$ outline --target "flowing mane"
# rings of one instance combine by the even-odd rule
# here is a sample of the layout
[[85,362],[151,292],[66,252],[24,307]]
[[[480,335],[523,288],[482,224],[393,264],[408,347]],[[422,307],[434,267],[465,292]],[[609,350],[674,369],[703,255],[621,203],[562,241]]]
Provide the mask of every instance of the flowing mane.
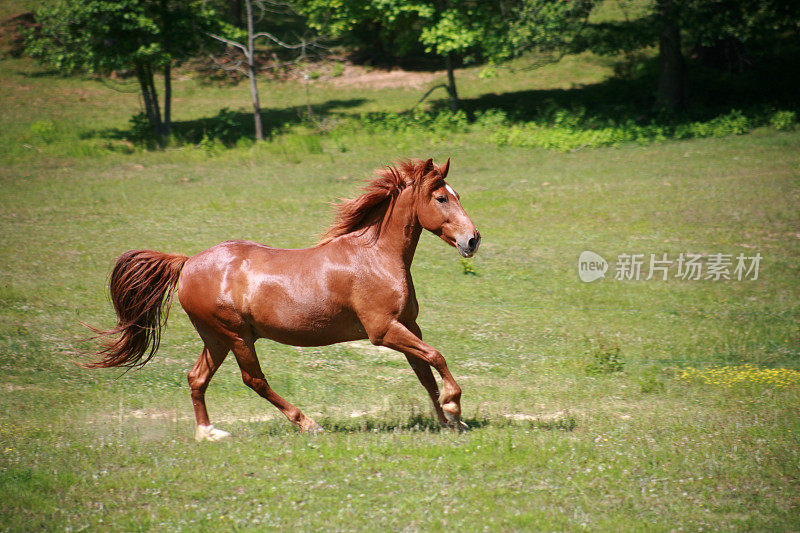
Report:
[[442,167],[435,166],[430,158],[426,161],[418,160],[404,160],[376,171],[374,176],[362,189],[362,194],[355,198],[342,200],[334,205],[335,219],[320,239],[319,244],[323,244],[343,235],[359,231],[363,234],[372,228],[377,228],[374,237],[377,238],[386,212],[392,209],[395,200],[402,190],[408,187],[418,187],[432,184],[443,178]]

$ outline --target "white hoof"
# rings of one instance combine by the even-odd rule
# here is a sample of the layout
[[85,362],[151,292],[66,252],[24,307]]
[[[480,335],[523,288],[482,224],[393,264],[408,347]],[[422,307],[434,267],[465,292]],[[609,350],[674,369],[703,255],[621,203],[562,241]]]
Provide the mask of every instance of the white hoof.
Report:
[[230,436],[230,433],[213,427],[213,425],[208,425],[206,426],[200,425],[196,427],[195,439],[198,441],[218,441],[226,438]]

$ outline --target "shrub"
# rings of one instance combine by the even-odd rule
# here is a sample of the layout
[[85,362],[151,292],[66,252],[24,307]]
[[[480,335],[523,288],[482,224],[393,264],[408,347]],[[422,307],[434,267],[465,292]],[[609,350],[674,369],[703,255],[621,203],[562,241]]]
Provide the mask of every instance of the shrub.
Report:
[[143,111],[129,118],[129,123],[130,127],[129,131],[129,135],[132,142],[150,147],[154,146],[156,142],[155,136],[147,116]]
[[209,126],[206,130],[205,135],[215,140],[218,140],[228,146],[232,145],[240,135],[240,126],[237,120],[237,113],[227,108],[222,108],[211,120]]
[[796,114],[794,111],[784,110],[779,110],[772,114],[772,116],[768,119],[771,126],[780,131],[790,131],[794,129],[796,125]]
[[623,371],[624,367],[624,362],[621,355],[621,349],[616,339],[609,340],[599,334],[593,339],[587,338],[588,348],[586,354],[586,363],[585,368],[588,374],[609,374]]

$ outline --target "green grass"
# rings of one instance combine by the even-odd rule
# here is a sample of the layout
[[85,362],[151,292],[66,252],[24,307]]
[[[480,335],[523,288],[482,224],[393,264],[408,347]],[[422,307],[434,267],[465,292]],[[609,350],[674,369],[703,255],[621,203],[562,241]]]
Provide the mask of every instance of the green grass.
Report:
[[[113,92],[98,82],[49,76],[21,60],[2,61],[0,146],[0,530],[184,530],[247,529],[602,530],[796,530],[800,525],[798,385],[728,388],[680,378],[681,368],[747,364],[800,369],[799,201],[800,134],[762,127],[747,135],[558,153],[536,148],[498,147],[480,131],[396,136],[359,131],[337,138],[278,136],[270,143],[212,151],[179,145],[163,151],[117,150],[113,136],[137,110],[135,94]],[[452,157],[451,182],[482,233],[484,242],[467,275],[455,252],[432,235],[423,235],[413,269],[426,341],[441,350],[464,391],[463,408],[472,431],[458,435],[434,427],[426,396],[402,356],[355,345],[297,349],[261,340],[256,347],[271,386],[330,429],[324,436],[303,436],[243,384],[233,359],[224,364],[206,395],[213,421],[234,435],[227,443],[195,443],[186,373],[200,352],[200,344],[182,310],[175,308],[158,357],[139,372],[85,371],[73,366],[75,339],[86,335],[78,321],[107,326],[114,320],[104,285],[116,254],[141,247],[192,254],[228,238],[247,238],[282,247],[310,246],[330,218],[326,202],[351,194],[372,169],[400,157]],[[578,281],[577,256],[588,248],[612,261],[620,253],[762,253],[762,270],[757,281]],[[613,66],[589,55],[530,73],[502,72],[497,80],[481,80],[477,69],[459,73],[465,98],[604,81]],[[420,95],[412,90],[335,89],[321,84],[312,88],[313,104],[344,114],[408,109]],[[176,118],[183,122],[212,117],[223,107],[246,111],[245,87],[208,88],[184,78],[176,82]],[[304,105],[304,94],[292,83],[264,83],[265,105],[277,125]],[[609,345],[623,371],[587,372]]]

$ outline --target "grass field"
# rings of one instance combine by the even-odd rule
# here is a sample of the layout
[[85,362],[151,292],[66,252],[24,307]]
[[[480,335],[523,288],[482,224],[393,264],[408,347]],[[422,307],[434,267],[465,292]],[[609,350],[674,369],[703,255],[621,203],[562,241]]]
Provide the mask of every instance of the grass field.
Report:
[[[438,136],[351,133],[340,137],[278,136],[267,144],[210,151],[184,146],[149,153],[115,138],[137,110],[135,94],[116,92],[96,81],[55,77],[22,60],[0,61],[0,388],[0,530],[369,530],[800,530],[800,283],[800,133],[761,128],[741,136],[568,152],[495,146],[480,131]],[[158,356],[140,372],[86,371],[73,365],[75,340],[87,334],[78,321],[107,326],[114,321],[105,286],[115,256],[130,248],[147,248],[192,254],[225,239],[246,238],[281,247],[311,246],[330,218],[326,202],[352,194],[372,169],[402,157],[453,158],[450,180],[484,237],[469,275],[453,250],[429,234],[420,243],[413,269],[426,341],[441,350],[464,391],[462,403],[471,431],[458,435],[436,428],[423,390],[402,356],[363,343],[300,349],[260,340],[257,349],[271,386],[330,430],[321,436],[304,436],[243,384],[232,358],[223,365],[206,395],[213,422],[234,436],[220,443],[196,443],[186,374],[202,348],[185,315],[176,305]],[[670,280],[615,280],[613,262],[621,254],[703,254],[762,255],[758,280],[681,280],[672,268]],[[463,96],[475,99],[494,93],[598,83],[611,74],[610,62],[584,55],[529,73],[502,71],[497,79],[482,80],[474,69],[459,73]],[[319,82],[308,91],[311,104],[331,114],[407,109],[421,91],[336,87]],[[204,87],[187,77],[176,81],[176,119],[187,122],[214,115],[221,107],[247,111],[245,87]],[[302,84],[264,83],[268,122],[298,121],[295,109],[306,104]],[[586,284],[578,279],[577,260],[583,250],[598,252],[612,264],[605,280]]]

